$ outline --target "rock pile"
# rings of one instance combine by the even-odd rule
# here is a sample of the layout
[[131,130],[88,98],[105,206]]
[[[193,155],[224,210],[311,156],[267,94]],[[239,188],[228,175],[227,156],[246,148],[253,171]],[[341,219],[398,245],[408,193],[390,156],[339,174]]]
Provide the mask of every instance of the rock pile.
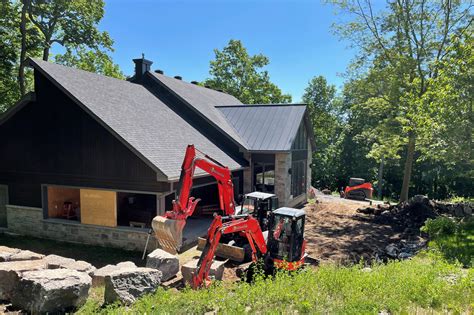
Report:
[[427,219],[436,217],[440,215],[447,215],[461,217],[472,215],[473,205],[468,203],[447,203],[434,201],[425,196],[420,195],[416,195],[408,201],[400,203],[396,205],[382,204],[360,208],[357,211],[359,216],[364,213],[367,216],[359,217],[359,219],[373,223],[387,225],[391,226],[394,232],[398,233],[398,240],[388,244],[384,249],[377,252],[375,258],[380,260],[393,259],[406,259],[411,257],[427,245],[427,240],[420,235],[420,229],[424,224]]
[[401,229],[411,228],[418,229],[422,226],[428,218],[434,218],[442,214],[460,217],[472,215],[472,212],[474,205],[467,203],[447,203],[434,201],[425,196],[420,195],[416,195],[408,201],[400,203],[396,205],[380,204],[376,206],[372,206],[361,208],[357,210],[360,213],[376,215],[373,220],[375,223],[388,224]]
[[54,255],[46,256],[25,250],[0,246],[0,255],[1,259],[0,266],[0,300],[11,302],[14,309],[21,309],[35,314],[49,312],[56,313],[69,311],[81,306],[87,299],[92,280],[88,273],[96,268],[85,262]]

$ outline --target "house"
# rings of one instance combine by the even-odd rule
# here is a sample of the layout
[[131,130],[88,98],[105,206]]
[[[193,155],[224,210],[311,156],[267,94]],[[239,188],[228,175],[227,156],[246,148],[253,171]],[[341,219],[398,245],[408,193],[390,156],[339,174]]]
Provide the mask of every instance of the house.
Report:
[[[181,77],[167,77],[160,70],[151,71],[151,61],[141,58],[135,60],[135,74],[128,82],[31,58],[28,63],[34,70],[34,92],[27,95],[0,118],[0,224],[12,232],[67,241],[143,250],[151,218],[171,208],[186,146],[192,144],[232,170],[236,196],[256,190],[274,193],[279,197],[280,205],[293,206],[304,202],[310,182],[311,153],[314,148],[311,128],[304,104],[244,105],[236,98],[223,92],[183,81]],[[204,217],[217,206],[217,186],[214,179],[198,169],[195,174],[193,195],[202,199],[196,215]],[[207,223],[200,223],[207,230]]]

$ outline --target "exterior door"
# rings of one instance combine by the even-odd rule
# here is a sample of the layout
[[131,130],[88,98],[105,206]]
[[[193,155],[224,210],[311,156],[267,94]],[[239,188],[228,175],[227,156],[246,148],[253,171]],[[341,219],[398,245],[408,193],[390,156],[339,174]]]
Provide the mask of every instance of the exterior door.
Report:
[[5,185],[0,185],[0,227],[7,227],[7,215],[6,206],[8,203],[8,187]]

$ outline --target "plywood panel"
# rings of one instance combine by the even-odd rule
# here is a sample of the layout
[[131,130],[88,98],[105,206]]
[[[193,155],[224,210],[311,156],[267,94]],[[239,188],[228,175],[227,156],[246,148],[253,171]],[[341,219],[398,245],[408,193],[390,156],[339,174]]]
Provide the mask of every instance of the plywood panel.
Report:
[[117,227],[117,201],[116,192],[112,191],[85,189],[80,189],[81,209],[81,223],[113,227]]
[[48,217],[51,218],[57,217],[61,217],[64,202],[71,202],[74,208],[80,207],[80,196],[79,189],[68,188],[62,187],[51,186],[47,188],[48,196]]

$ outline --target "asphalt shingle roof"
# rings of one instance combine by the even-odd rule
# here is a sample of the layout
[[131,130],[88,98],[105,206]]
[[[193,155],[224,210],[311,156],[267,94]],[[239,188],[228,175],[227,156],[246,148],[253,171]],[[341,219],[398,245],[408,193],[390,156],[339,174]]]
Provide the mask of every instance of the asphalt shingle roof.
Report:
[[270,105],[249,105],[219,106],[217,107],[224,115],[247,144],[249,151],[289,151],[305,113],[306,109],[306,105],[296,104],[274,104]]
[[[237,169],[242,166],[229,156],[194,128],[145,88],[141,85],[43,61],[36,59],[32,59],[30,64],[44,74],[88,111],[106,127],[110,129],[121,140],[127,144],[138,155],[154,167],[170,180],[178,179],[180,172],[181,164],[185,153],[185,149],[188,144],[195,144],[197,148],[219,161],[231,169]],[[203,174],[201,170],[196,170],[196,175]]]
[[163,84],[192,107],[194,108],[196,112],[207,118],[208,122],[220,129],[232,139],[243,147],[247,148],[245,141],[241,136],[225,118],[215,106],[243,104],[236,98],[226,93],[197,85],[173,78],[154,72],[149,72],[153,78],[157,80]]

